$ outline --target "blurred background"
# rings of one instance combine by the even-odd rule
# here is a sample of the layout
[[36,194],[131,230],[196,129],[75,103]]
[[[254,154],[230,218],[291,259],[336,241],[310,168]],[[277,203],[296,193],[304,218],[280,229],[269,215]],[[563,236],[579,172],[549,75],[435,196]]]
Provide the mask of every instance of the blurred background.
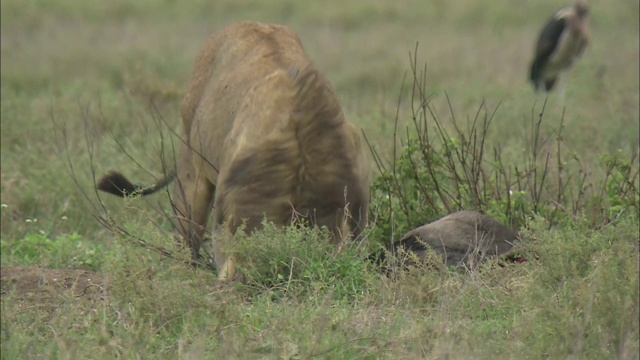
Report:
[[[332,82],[350,120],[362,128],[384,158],[392,153],[394,120],[397,111],[401,133],[411,121],[409,91],[411,87],[410,56],[417,49],[417,67],[426,66],[426,89],[432,96],[434,110],[443,118],[451,117],[447,96],[456,117],[461,121],[474,116],[483,100],[490,112],[499,104],[488,140],[493,146],[499,143],[507,161],[520,161],[526,134],[524,128],[540,110],[545,95],[535,95],[528,81],[528,69],[537,35],[546,21],[560,8],[571,2],[544,0],[422,0],[377,0],[305,2],[290,0],[214,0],[204,1],[146,0],[78,1],[2,0],[1,11],[1,63],[2,239],[22,237],[37,218],[40,231],[76,231],[98,237],[102,230],[88,212],[78,187],[93,196],[92,164],[98,176],[114,168],[145,184],[160,173],[160,153],[172,154],[166,135],[181,131],[178,110],[188,82],[193,59],[204,42],[214,32],[235,21],[246,20],[281,23],[290,26],[300,36],[309,55]],[[557,127],[564,111],[564,139],[569,151],[580,154],[587,167],[604,153],[620,151],[628,153],[638,149],[639,75],[639,5],[637,0],[591,0],[592,45],[570,73],[564,102],[552,94],[547,105],[545,126]],[[70,161],[74,166],[77,185],[66,170]],[[140,161],[136,164],[124,154],[124,149]]]

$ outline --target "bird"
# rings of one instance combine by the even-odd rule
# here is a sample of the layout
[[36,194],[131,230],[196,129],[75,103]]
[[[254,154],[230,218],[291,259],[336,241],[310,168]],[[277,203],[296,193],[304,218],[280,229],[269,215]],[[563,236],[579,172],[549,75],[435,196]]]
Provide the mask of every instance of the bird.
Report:
[[[576,0],[573,5],[559,10],[547,22],[539,34],[535,49],[535,54],[530,67],[530,79],[536,92],[542,89],[548,93],[554,88],[559,78],[563,78],[585,51],[590,42],[590,36],[588,25],[589,6],[585,0]],[[559,95],[563,98],[566,81],[562,81]]]

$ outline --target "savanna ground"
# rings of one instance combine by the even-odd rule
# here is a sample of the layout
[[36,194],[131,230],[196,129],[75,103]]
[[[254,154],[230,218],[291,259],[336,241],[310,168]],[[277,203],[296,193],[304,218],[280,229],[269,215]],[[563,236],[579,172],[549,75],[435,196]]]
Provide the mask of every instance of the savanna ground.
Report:
[[[551,95],[543,111],[544,96],[535,95],[526,80],[534,39],[542,23],[564,2],[545,0],[421,1],[387,0],[310,2],[275,0],[238,1],[61,1],[3,0],[1,11],[1,202],[2,358],[187,358],[315,358],[593,358],[638,359],[638,202],[637,153],[639,145],[639,4],[630,0],[592,0],[593,45],[571,73],[564,102]],[[174,246],[172,225],[165,215],[170,207],[166,194],[125,201],[94,193],[94,177],[116,168],[144,184],[161,175],[163,160],[172,167],[174,131],[179,129],[178,110],[197,50],[211,33],[238,19],[285,23],[299,33],[308,52],[333,84],[349,119],[362,128],[384,166],[372,170],[377,178],[372,192],[374,224],[369,243],[335,257],[319,232],[269,229],[251,239],[240,239],[237,251],[246,258],[243,284],[217,286],[212,271],[186,266],[187,254]],[[422,268],[384,278],[365,258],[374,245],[401,236],[405,231],[460,208],[483,210],[522,230],[528,240],[520,249],[529,262],[465,272]],[[457,154],[470,154],[491,176],[472,185],[453,176],[468,168]],[[465,146],[478,111],[492,116],[481,145]],[[426,66],[425,94],[412,94],[411,57],[418,42],[417,74]],[[425,144],[423,125],[441,124],[449,133],[430,132]],[[437,182],[463,195],[451,196],[429,190]],[[484,158],[472,150],[486,147]],[[415,101],[429,99],[428,109]],[[441,162],[427,162],[433,153]]]

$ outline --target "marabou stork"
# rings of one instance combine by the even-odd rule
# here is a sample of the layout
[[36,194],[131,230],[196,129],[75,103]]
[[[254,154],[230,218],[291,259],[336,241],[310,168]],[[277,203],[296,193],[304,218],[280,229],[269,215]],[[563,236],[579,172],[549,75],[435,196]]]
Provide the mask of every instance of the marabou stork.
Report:
[[[552,90],[559,77],[568,72],[582,54],[589,43],[589,34],[587,20],[589,8],[585,0],[576,0],[572,6],[561,9],[546,23],[539,36],[535,50],[535,54],[530,69],[530,79],[536,91],[543,89],[547,92]],[[560,90],[560,95],[563,95],[566,82],[564,80]]]

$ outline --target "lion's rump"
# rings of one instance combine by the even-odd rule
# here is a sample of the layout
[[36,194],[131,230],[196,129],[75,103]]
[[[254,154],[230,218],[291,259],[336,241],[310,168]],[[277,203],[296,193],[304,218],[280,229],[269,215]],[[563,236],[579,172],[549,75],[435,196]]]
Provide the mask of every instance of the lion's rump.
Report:
[[216,224],[227,222],[233,231],[243,220],[248,231],[258,227],[264,217],[281,225],[290,222],[294,212],[307,216],[312,223],[328,226],[338,233],[348,229],[340,229],[345,210],[352,217],[349,232],[359,233],[366,224],[368,205],[369,167],[357,129],[347,122],[331,87],[306,56],[297,36],[284,27],[241,22],[214,37],[196,61],[196,68],[191,88],[183,103],[182,112],[189,144],[201,156],[193,158],[195,165],[216,187],[214,206]]

